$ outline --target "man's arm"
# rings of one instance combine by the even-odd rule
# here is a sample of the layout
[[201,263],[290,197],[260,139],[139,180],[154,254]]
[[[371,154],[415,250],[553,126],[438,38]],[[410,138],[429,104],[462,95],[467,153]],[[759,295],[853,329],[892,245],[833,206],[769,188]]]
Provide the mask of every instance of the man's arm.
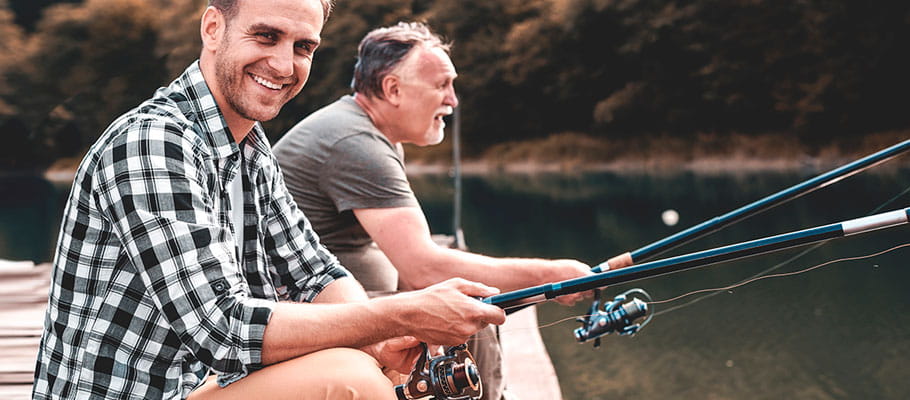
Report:
[[[552,260],[521,258],[496,258],[442,247],[433,242],[425,216],[419,207],[396,207],[390,208],[354,209],[355,215],[366,231],[399,271],[400,281],[410,289],[419,289],[453,277],[459,277],[493,286],[505,291],[510,291],[551,282],[566,280],[590,274],[590,267],[573,260]],[[563,302],[571,303],[579,297],[566,296]]]
[[[460,279],[455,279],[422,290],[368,300],[352,278],[341,278],[330,283],[316,299],[317,303],[280,303],[275,306],[263,336],[262,363],[267,365],[331,347],[363,347],[396,337],[411,336],[428,343],[453,345],[465,343],[470,336],[489,323],[500,324],[505,320],[504,312],[497,307],[480,302],[474,297],[486,297],[498,293],[496,289]],[[348,303],[331,303],[337,301],[359,299]]]

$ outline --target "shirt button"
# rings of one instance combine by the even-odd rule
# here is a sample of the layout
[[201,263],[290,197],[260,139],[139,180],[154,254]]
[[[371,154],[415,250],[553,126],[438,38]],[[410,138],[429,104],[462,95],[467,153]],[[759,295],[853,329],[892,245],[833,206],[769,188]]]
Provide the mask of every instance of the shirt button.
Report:
[[226,281],[223,278],[212,282],[211,286],[216,295],[219,295],[223,293],[227,290],[228,286]]

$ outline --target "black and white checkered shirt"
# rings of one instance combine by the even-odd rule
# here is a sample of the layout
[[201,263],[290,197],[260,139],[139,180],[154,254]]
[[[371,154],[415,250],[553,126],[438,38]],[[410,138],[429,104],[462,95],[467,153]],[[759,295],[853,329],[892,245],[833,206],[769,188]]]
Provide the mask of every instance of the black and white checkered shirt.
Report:
[[[258,123],[239,147],[234,141],[196,62],[168,87],[157,90],[155,96],[116,120],[91,148],[79,168],[65,211],[56,253],[48,309],[36,367],[33,398],[109,398],[166,399],[186,397],[210,372],[218,373],[221,385],[232,382],[261,367],[262,336],[276,300],[310,301],[329,283],[348,274],[319,243],[317,237],[290,197],[261,127]],[[238,263],[228,184],[241,169],[244,197],[242,262]]]

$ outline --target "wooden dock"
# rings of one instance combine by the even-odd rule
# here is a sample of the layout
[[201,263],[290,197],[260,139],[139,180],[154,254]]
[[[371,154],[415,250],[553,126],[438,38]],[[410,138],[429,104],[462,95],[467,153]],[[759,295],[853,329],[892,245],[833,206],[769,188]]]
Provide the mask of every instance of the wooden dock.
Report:
[[50,264],[42,264],[38,266],[31,262],[16,262],[0,261],[0,399],[18,400],[30,398],[34,369],[47,301],[47,294],[49,282]]
[[[0,399],[17,400],[30,398],[34,367],[45,314],[51,264],[36,265],[31,262],[12,262],[0,260]],[[505,363],[504,372],[512,399],[531,400],[558,400],[562,398],[555,372],[537,329],[536,308],[530,307],[511,315],[500,329]]]
[[556,373],[539,332],[536,306],[531,306],[508,316],[506,323],[500,327],[501,342],[503,349],[504,373],[508,391],[518,399],[525,400],[561,400],[562,396]]

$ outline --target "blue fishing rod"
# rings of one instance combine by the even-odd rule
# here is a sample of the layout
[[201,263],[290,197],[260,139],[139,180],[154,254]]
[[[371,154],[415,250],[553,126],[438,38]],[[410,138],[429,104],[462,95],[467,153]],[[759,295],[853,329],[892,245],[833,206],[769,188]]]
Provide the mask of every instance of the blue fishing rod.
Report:
[[[672,249],[702,237],[791,200],[837,182],[843,179],[890,160],[910,150],[910,139],[832,170],[714,218],[630,252],[616,256],[595,266],[592,270],[595,274],[630,266],[647,260]],[[612,302],[605,302],[601,310],[601,292],[597,288],[594,293],[595,298],[586,316],[577,320],[583,325],[575,331],[576,337],[583,341],[582,337],[593,336],[585,333],[589,330],[597,331],[599,326],[605,322],[605,316],[621,311],[645,313],[647,303],[637,299],[651,300],[648,293],[640,289],[634,289],[615,297]],[[633,334],[640,326],[632,324],[624,334]],[[600,342],[598,337],[595,341],[595,348]],[[509,312],[516,311],[524,307],[518,307]],[[650,314],[644,323],[650,322]]]
[[[582,292],[606,286],[629,282],[671,273],[759,255],[817,242],[846,237],[906,224],[910,221],[910,207],[846,221],[758,239],[635,265],[620,269],[610,270],[589,276],[527,288],[484,298],[483,302],[508,310],[546,301],[559,296]],[[645,293],[639,289],[634,289],[609,302],[602,311],[595,307],[596,312],[583,327],[575,331],[577,341],[584,342],[612,332],[624,335],[633,334],[646,324],[650,318],[639,324],[634,322],[648,315],[647,302],[651,300],[644,294],[645,301],[632,295]]]
[[[627,267],[639,263],[752,216],[831,184],[897,157],[910,149],[910,139],[902,142],[802,182],[724,214],[635,250],[618,255],[591,268],[595,274]],[[595,329],[598,324],[604,323],[604,316],[614,312],[631,311],[632,305],[643,310],[646,304],[637,298],[650,299],[649,295],[641,289],[634,289],[615,297],[613,301],[604,303],[602,308],[599,289],[594,294],[595,298],[586,317],[578,319],[583,325],[582,329]],[[507,313],[515,312],[526,306],[508,307]],[[599,339],[594,345],[599,345]]]
[[616,256],[595,266],[591,271],[598,273],[611,269],[621,268],[650,259],[665,252],[762,212],[816,190],[837,182],[843,179],[890,160],[910,150],[910,140],[906,140],[900,143],[822,174],[754,202],[652,243],[633,251]]
[[[910,139],[901,143],[831,171],[634,251],[617,256],[594,267],[595,275],[508,292],[482,299],[486,303],[496,305],[510,312],[563,295],[581,292],[610,285],[638,280],[688,269],[697,268],[826,240],[858,234],[904,224],[910,219],[910,208],[722,247],[637,265],[632,265],[756,214],[889,160],[910,149]],[[444,356],[431,357],[425,344],[421,357],[405,384],[395,386],[396,394],[399,400],[408,400],[427,397],[442,399],[478,399],[482,390],[477,369],[470,354],[463,345],[449,348]],[[578,342],[593,340],[598,347],[601,336],[614,332],[621,335],[633,335],[649,322],[653,315],[648,312],[649,295],[642,289],[632,289],[617,296],[601,308],[599,299],[594,301],[586,317],[577,319],[584,325],[574,331]]]

